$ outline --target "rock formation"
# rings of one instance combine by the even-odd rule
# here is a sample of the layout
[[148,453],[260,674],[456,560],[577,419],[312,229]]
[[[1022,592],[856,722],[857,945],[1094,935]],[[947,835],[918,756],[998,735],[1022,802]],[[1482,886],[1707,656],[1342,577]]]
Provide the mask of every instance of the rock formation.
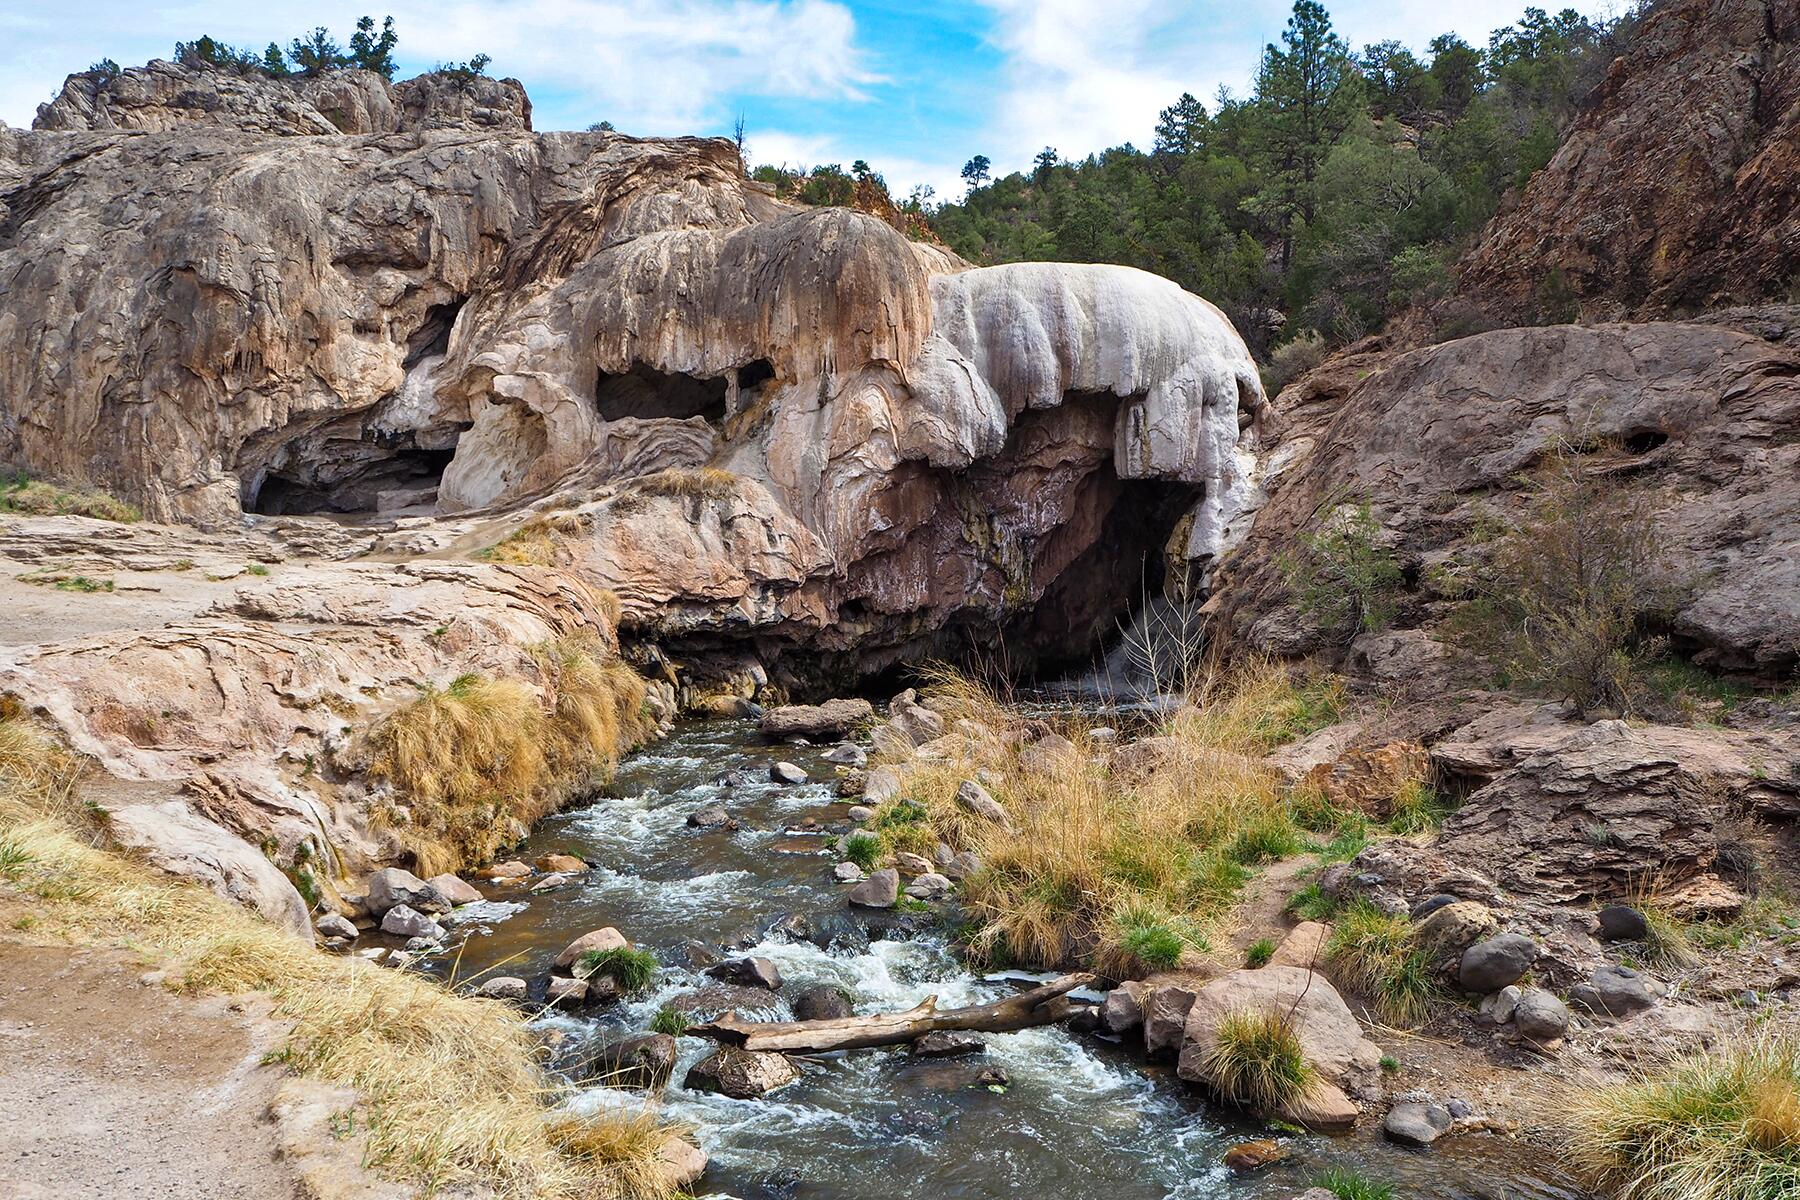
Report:
[[1655,8],[1583,106],[1550,163],[1534,175],[1514,208],[1493,221],[1461,268],[1459,292],[1485,312],[1504,319],[1569,319],[1575,306],[1611,317],[1689,314],[1708,307],[1789,297],[1800,216],[1800,6],[1792,0],[1688,0]]
[[0,360],[0,458],[40,474],[105,483],[159,518],[223,525],[242,514],[418,512],[483,520],[533,504],[577,513],[562,563],[624,600],[626,625],[694,654],[755,633],[769,658],[804,642],[796,671],[854,673],[1009,630],[1047,659],[1079,655],[1156,577],[1172,532],[1178,564],[1205,567],[1240,536],[1255,465],[1244,431],[1263,402],[1255,366],[1219,311],[1164,280],[1125,268],[1025,263],[977,270],[862,213],[789,207],[747,179],[727,142],[529,133],[529,106],[513,83],[430,75],[395,87],[359,72],[289,82],[157,63],[115,77],[76,75],[29,134],[13,134],[0,240],[0,322],[16,349]]

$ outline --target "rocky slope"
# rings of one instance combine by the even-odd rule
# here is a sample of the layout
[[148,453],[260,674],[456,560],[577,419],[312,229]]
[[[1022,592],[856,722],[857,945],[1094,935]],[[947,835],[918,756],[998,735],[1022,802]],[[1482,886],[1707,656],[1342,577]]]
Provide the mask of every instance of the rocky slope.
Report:
[[[109,484],[155,517],[221,525],[247,513],[505,513],[526,504],[580,509],[584,519],[567,564],[625,599],[627,624],[694,647],[755,632],[771,657],[805,642],[808,673],[873,671],[892,660],[1012,630],[1048,658],[1080,653],[1133,597],[1145,565],[1180,524],[1179,559],[1204,565],[1235,537],[1254,462],[1241,436],[1263,399],[1242,341],[1215,308],[1161,280],[1129,269],[1038,264],[975,270],[863,213],[790,208],[747,180],[729,143],[528,132],[528,106],[514,85],[431,76],[394,87],[355,73],[292,84],[158,64],[114,78],[76,76],[31,133],[10,135],[0,246],[0,323],[19,348],[0,363],[0,457],[38,473]],[[688,485],[619,498],[630,482],[666,468],[716,472]]]
[[1689,0],[1657,7],[1588,100],[1549,165],[1535,174],[1514,209],[1493,221],[1460,270],[1459,293],[1494,320],[1569,319],[1577,308],[1604,318],[1688,315],[1723,304],[1791,299],[1800,214],[1800,6],[1790,0]]

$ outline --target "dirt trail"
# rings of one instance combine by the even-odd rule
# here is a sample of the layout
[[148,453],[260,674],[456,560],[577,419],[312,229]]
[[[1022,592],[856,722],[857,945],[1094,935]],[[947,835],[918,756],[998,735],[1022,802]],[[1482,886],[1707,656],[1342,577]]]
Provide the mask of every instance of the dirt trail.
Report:
[[119,952],[0,942],[0,1090],[8,1111],[0,1123],[0,1198],[7,1200],[196,1200],[286,1200],[314,1194],[279,1150],[282,1134],[269,1112],[287,1077],[281,1068],[259,1065],[279,1031],[229,999],[186,999],[140,978],[144,969]]

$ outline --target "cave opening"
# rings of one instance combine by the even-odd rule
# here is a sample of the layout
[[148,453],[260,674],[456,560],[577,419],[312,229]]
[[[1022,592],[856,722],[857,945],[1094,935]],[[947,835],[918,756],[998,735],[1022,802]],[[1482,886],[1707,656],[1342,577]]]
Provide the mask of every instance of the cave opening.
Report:
[[277,461],[246,482],[245,511],[263,515],[354,514],[384,515],[423,514],[433,511],[441,478],[455,454],[455,446],[418,447],[409,436],[398,439],[361,438],[356,440],[311,436],[287,445]]
[[404,369],[410,370],[428,358],[447,354],[452,330],[464,303],[461,298],[446,303],[429,306],[421,325],[407,338],[407,352],[403,364]]
[[594,392],[596,407],[601,417],[609,421],[623,418],[683,420],[698,416],[710,422],[719,422],[741,408],[776,376],[774,366],[768,359],[757,359],[716,376],[701,376],[663,371],[639,362],[623,373],[598,372]]

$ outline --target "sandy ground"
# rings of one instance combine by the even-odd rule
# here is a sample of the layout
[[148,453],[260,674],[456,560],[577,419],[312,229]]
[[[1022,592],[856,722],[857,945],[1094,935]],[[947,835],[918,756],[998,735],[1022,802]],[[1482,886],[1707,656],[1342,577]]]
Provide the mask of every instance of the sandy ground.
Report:
[[118,952],[0,942],[0,1091],[7,1113],[0,1120],[0,1196],[7,1200],[161,1200],[282,1200],[311,1194],[280,1153],[281,1134],[269,1111],[286,1079],[281,1068],[260,1065],[277,1031],[231,1000],[183,998],[141,978],[143,969]]

